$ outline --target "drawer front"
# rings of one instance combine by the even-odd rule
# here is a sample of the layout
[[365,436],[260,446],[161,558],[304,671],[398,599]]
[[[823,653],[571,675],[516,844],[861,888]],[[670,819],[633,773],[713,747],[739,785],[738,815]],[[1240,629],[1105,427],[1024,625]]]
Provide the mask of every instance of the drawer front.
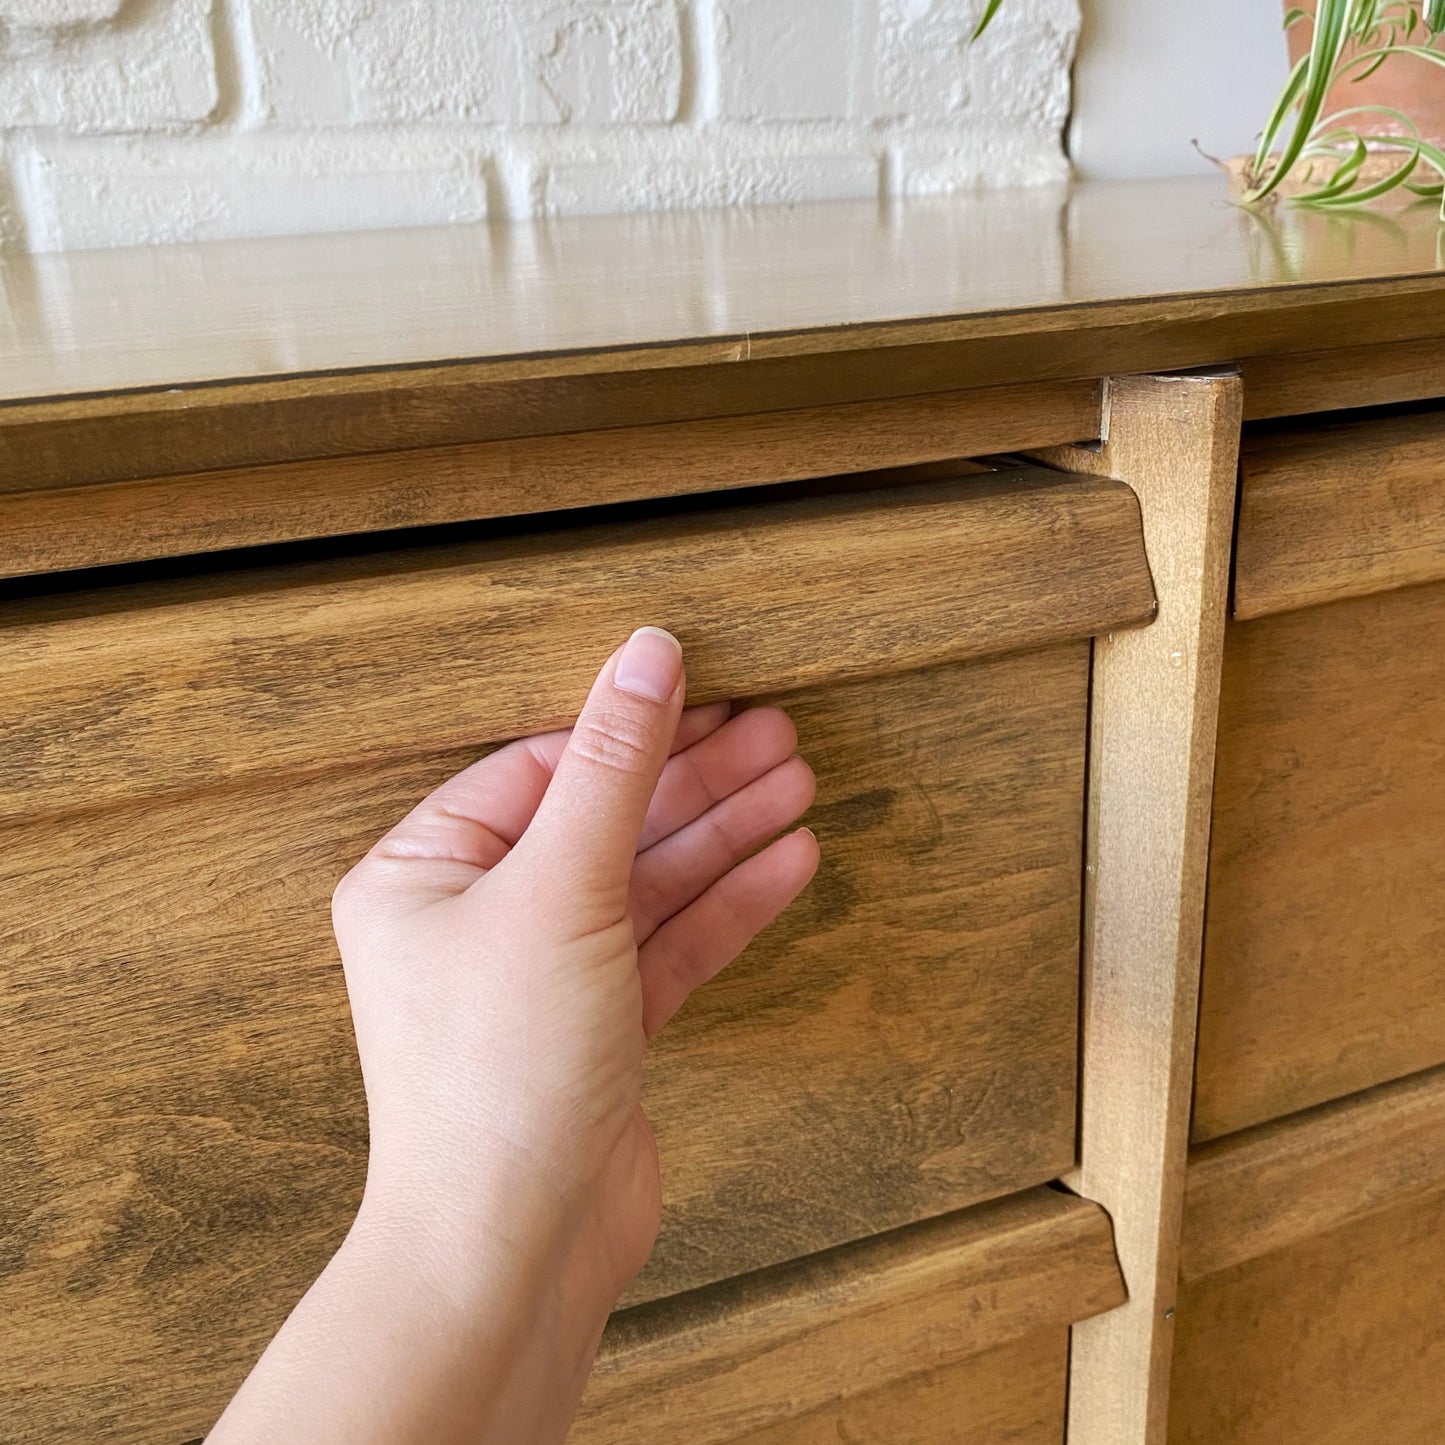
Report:
[[1178,1302],[1171,1390],[1169,1445],[1275,1445],[1302,1440],[1315,1445],[1357,1445],[1377,1441],[1400,1445],[1435,1445],[1445,1437],[1445,1281],[1441,1241],[1445,1239],[1445,1188],[1423,1199],[1370,1216],[1183,1285]]
[[[201,1433],[346,1228],[365,1172],[364,1105],[325,904],[336,878],[413,800],[499,738],[565,717],[592,661],[644,608],[693,640],[701,692],[780,695],[821,778],[815,824],[828,859],[808,898],[659,1037],[646,1084],[664,1160],[668,1212],[657,1253],[629,1299],[666,1296],[1036,1183],[1073,1161],[1079,861],[1089,629],[1146,615],[1151,600],[1131,502],[1108,487],[1088,524],[1116,551],[1045,624],[1080,639],[1002,656],[973,655],[1041,639],[1029,596],[1000,597],[1024,571],[1047,571],[1075,550],[1080,531],[1048,486],[1029,493],[1013,548],[955,575],[956,558],[980,542],[999,488],[933,488],[938,505],[911,535],[905,506],[886,530],[883,503],[819,503],[770,535],[760,517],[737,550],[762,579],[786,561],[805,575],[799,612],[770,627],[747,592],[717,597],[697,582],[693,518],[644,570],[611,565],[628,537],[579,531],[523,555],[507,546],[467,558],[485,617],[458,662],[437,645],[424,590],[410,570],[318,582],[313,572],[231,580],[146,603],[113,595],[39,605],[0,632],[0,667],[29,688],[29,745],[8,760],[0,789],[13,800],[0,869],[0,911],[7,937],[6,1009],[22,1023],[0,1042],[0,1091],[11,1105],[0,1178],[14,1261],[0,1288],[0,1347],[11,1369],[3,1403],[18,1440],[180,1440]],[[333,612],[344,589],[361,637],[318,686],[316,638],[345,629]],[[469,684],[443,709],[430,669],[475,675],[480,655],[495,664],[496,692]],[[573,577],[611,630],[595,637],[566,590]],[[78,667],[107,708],[82,722]],[[414,732],[398,734],[407,695],[414,699]],[[713,617],[744,614],[717,640]]]
[[1049,1189],[1033,1191],[613,1317],[568,1445],[710,1445],[851,1439],[905,1440],[924,1445],[982,1445],[1021,1440],[1062,1445],[1068,1325],[1122,1303],[1124,1294],[1107,1217],[1097,1205]]
[[1445,578],[1445,409],[1431,409],[1362,420],[1334,419],[1284,425],[1247,434],[1241,448],[1240,505],[1235,569],[1234,616],[1249,618]]
[[1426,1445],[1445,1439],[1445,1153],[1445,1068],[1439,1068],[1238,1133],[1192,1150],[1187,1174],[1171,1386],[1170,1445],[1275,1445],[1286,1440],[1348,1445],[1379,1441]]
[[[886,1442],[890,1445],[1059,1445],[1064,1445],[1069,1332],[1064,1326],[1043,1329],[952,1365],[923,1371],[876,1390],[841,1397],[820,1409],[789,1417],[775,1425],[737,1437],[738,1445],[838,1445],[842,1442]],[[647,1405],[639,1403],[638,1417],[645,1415]]]
[[1211,1138],[1445,1061],[1445,589],[1444,582],[1233,624],[1227,633],[1221,697],[1193,1132],[1196,1139]]

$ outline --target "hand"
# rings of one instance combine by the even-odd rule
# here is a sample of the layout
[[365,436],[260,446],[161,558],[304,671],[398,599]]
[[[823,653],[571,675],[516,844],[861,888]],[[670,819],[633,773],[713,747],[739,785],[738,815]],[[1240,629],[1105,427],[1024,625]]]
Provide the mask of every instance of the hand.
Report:
[[[815,784],[784,713],[761,707],[729,719],[726,704],[684,710],[682,651],[668,633],[643,628],[604,665],[574,730],[511,743],[442,785],[372,849],[337,887],[333,908],[367,1092],[372,1144],[364,1202],[335,1273],[343,1297],[396,1288],[399,1267],[426,1292],[425,1329],[470,1331],[467,1375],[451,1393],[459,1439],[561,1440],[606,1316],[651,1249],[661,1212],[658,1155],[640,1103],[644,1043],[803,889],[819,862],[815,838],[802,829],[753,852],[811,805]],[[375,1411],[348,1414],[349,1440],[447,1440],[446,1385],[429,1365],[428,1403],[402,1424],[357,1436],[355,1421],[381,1419]],[[520,1311],[527,1327],[477,1334],[476,1315]],[[492,1346],[496,1370],[479,1369],[474,1351]],[[226,1425],[267,1366],[264,1360],[222,1425]],[[331,1436],[308,1415],[311,1440]],[[385,1414],[399,1420],[394,1384]]]
[[798,832],[748,856],[811,805],[815,784],[784,713],[760,708],[728,720],[725,704],[683,712],[682,653],[670,635],[646,628],[605,665],[574,730],[514,742],[444,784],[374,847],[336,889],[334,914],[368,1093],[373,1148],[367,1192],[408,1213],[424,1198],[465,1229],[504,1226],[516,1196],[524,1195],[575,1242],[593,1308],[608,1309],[644,1262],[656,1235],[660,1207],[659,1162],[640,1103],[644,1042],[790,902],[812,876],[819,855],[812,834]]

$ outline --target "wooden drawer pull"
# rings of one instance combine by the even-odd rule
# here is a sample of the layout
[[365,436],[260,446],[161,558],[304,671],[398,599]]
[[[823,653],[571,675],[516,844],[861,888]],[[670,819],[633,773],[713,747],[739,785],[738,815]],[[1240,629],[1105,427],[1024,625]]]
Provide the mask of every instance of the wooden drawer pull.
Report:
[[1244,619],[1445,578],[1445,410],[1366,421],[1338,422],[1246,437],[1241,456],[1241,497],[1236,564],[1234,616]]
[[1065,1326],[1123,1303],[1124,1293],[1107,1216],[1096,1204],[1044,1188],[613,1317],[573,1435],[574,1445],[633,1445],[648,1414],[657,1415],[657,1437],[703,1445],[724,1441],[814,1409],[840,1396],[878,1388],[904,1376],[956,1362],[1051,1325]]
[[0,817],[97,805],[140,794],[205,787],[246,774],[322,768],[363,757],[483,744],[568,722],[600,658],[638,623],[669,625],[686,643],[693,700],[751,695],[1038,646],[1148,619],[1155,605],[1135,495],[1121,483],[1025,468],[1012,472],[481,543],[19,603],[0,614],[0,727],[8,741],[0,782]]

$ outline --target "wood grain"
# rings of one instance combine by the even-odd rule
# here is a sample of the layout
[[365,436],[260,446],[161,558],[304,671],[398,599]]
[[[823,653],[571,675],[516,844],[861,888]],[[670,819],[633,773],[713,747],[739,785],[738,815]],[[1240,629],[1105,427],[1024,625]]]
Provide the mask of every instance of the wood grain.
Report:
[[717,981],[652,1047],[646,1097],[667,1168],[663,1235],[628,1300],[656,1297],[1055,1177],[1073,1164],[1077,1046],[1079,879],[1088,662],[1085,645],[813,690],[782,697],[821,783],[810,821],[829,860],[822,876],[769,933],[764,947]]
[[1149,617],[1153,601],[1133,494],[1115,483],[1022,471],[565,532],[95,593],[31,599],[0,610],[0,721],[8,740],[0,775],[0,817],[93,806],[144,793],[219,785],[243,775],[333,765],[350,758],[482,743],[569,721],[599,660],[645,620],[670,626],[688,646],[691,690],[701,700],[894,671],[971,655],[1038,646]]
[[1245,419],[1267,418],[1433,399],[1445,395],[1445,338],[1434,337],[1418,340],[1401,340],[1365,346],[1353,346],[1295,355],[1255,355],[1242,362]]
[[1445,1061],[1445,623],[1445,582],[1231,625],[1225,651],[1193,1132],[1196,1141],[1215,1137]]
[[1445,1191],[1353,1222],[1187,1284],[1180,1290],[1169,1445],[1278,1445],[1285,1441],[1309,1441],[1313,1445],[1355,1445],[1378,1441],[1399,1445],[1434,1445],[1445,1436],[1445,1270],[1441,1270],[1441,1242],[1445,1237]]
[[1246,438],[1241,453],[1241,494],[1235,567],[1234,616],[1243,619],[1445,578],[1445,411],[1432,410],[1365,420],[1351,419],[1258,432]]
[[0,492],[42,490],[373,453],[449,447],[514,438],[665,424],[969,390],[980,392],[969,425],[1029,426],[1030,445],[1080,439],[1078,408],[1092,395],[1097,426],[1098,382],[1052,377],[1018,386],[990,386],[966,365],[956,346],[945,343],[751,361],[734,366],[681,366],[495,382],[486,363],[458,362],[398,370],[377,370],[21,403],[0,407]]
[[[0,829],[0,925],[8,967],[0,977],[0,1008],[15,1025],[0,1035],[0,1210],[7,1258],[0,1284],[0,1403],[8,1441],[152,1442],[201,1434],[345,1231],[365,1172],[364,1110],[343,984],[329,935],[327,898],[338,875],[420,795],[475,756],[470,750],[246,784]],[[664,1158],[665,1221],[656,1253],[631,1298],[667,1295],[1053,1178],[1073,1160],[1086,643],[813,690],[786,699],[820,783],[812,815],[826,861],[802,901],[656,1039],[645,1094]]]
[[1123,1298],[1107,1220],[1101,1209],[1052,1190],[1038,1190],[702,1292],[613,1317],[571,1438],[578,1445],[619,1445],[639,1439],[639,1412],[651,1413],[656,1433],[641,1438],[684,1440],[700,1445],[729,1441],[847,1395],[968,1357],[999,1343],[1108,1309]]
[[[845,1394],[819,1409],[789,1416],[774,1425],[738,1438],[737,1445],[838,1445],[842,1442],[888,1441],[888,1445],[1059,1445],[1064,1440],[1068,1331],[1053,1326],[951,1365],[911,1375],[900,1381],[860,1394]],[[650,1411],[641,1404],[634,1414],[639,1444],[645,1440]]]
[[1201,1146],[1190,1153],[1180,1277],[1187,1282],[1291,1246],[1382,1210],[1395,1208],[1445,1188],[1445,1069],[1434,1069]]
[[1074,1331],[1071,1351],[1069,1428],[1072,1445],[1153,1445],[1164,1440],[1204,899],[1215,725],[1227,589],[1240,407],[1239,378],[1227,373],[1111,381],[1108,394],[1108,435],[1101,454],[1074,453],[1057,459],[1074,468],[1092,464],[1128,481],[1140,495],[1149,557],[1159,597],[1159,616],[1148,630],[1111,635],[1096,642],[1091,700],[1088,822],[1086,842],[1082,1090],[1080,1160],[1068,1183],[1110,1212],[1130,1299],[1124,1308]]
[[383,452],[46,491],[0,492],[0,529],[6,537],[0,576],[13,576],[305,538],[564,509],[671,494],[713,492],[847,472],[865,471],[1094,436],[1099,426],[1099,384],[1085,381],[900,398],[676,423]]
[[[1293,349],[1320,350],[1347,334],[1353,344],[1445,334],[1436,226],[1427,208],[1363,221],[1291,209],[1260,217],[1228,206],[1217,177],[1015,189],[879,205],[870,201],[405,230],[10,258],[5,264],[6,311],[0,327],[0,398],[7,400],[186,385],[226,379],[403,366],[446,360],[492,359],[501,377],[693,364],[959,339],[1023,335],[1060,337],[1081,326],[1126,328],[1146,348],[1153,329],[1179,321],[1256,316],[1326,299],[1310,332]],[[1377,302],[1412,301],[1404,318],[1388,321]],[[1198,354],[1159,364],[1178,366],[1222,358]],[[1360,306],[1351,318],[1336,303]]]

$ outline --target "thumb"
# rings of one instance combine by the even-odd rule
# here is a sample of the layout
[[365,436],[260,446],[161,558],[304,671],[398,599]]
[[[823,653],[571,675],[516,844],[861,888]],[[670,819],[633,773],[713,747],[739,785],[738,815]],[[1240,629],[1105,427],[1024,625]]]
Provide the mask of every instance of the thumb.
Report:
[[685,682],[681,646],[671,634],[655,626],[638,629],[604,666],[592,688],[536,814],[515,852],[541,866],[544,875],[563,882],[568,897],[580,905],[583,916],[568,918],[569,925],[588,931],[608,926],[624,917],[634,858],[648,807],[669,753],[682,710]]

